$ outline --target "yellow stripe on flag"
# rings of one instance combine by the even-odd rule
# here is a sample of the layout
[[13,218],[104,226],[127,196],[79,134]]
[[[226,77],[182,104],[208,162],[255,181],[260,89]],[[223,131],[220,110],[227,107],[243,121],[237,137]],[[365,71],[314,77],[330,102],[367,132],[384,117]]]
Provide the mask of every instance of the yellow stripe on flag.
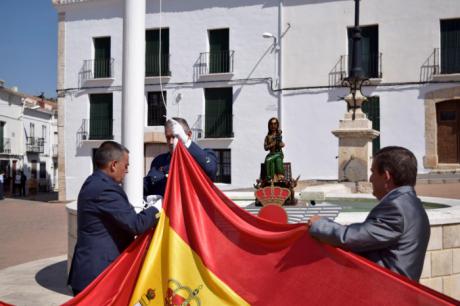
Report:
[[177,233],[170,226],[168,217],[162,213],[143,265],[131,300],[130,305],[174,305],[178,303],[189,302],[189,305],[250,305],[205,267],[201,259]]

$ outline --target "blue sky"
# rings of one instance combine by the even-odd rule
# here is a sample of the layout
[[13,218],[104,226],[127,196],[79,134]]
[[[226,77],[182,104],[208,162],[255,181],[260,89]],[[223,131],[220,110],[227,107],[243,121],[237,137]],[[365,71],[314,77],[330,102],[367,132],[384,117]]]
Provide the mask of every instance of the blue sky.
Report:
[[20,92],[32,95],[38,95],[43,91],[46,97],[56,97],[57,35],[57,12],[52,5],[51,0],[0,0],[0,79],[5,81],[5,87],[18,86]]

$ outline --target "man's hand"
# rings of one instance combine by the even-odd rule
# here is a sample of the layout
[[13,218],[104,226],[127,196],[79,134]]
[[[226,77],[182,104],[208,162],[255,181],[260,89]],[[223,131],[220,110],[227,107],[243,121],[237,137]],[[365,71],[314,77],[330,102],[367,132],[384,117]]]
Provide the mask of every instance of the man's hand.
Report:
[[321,216],[317,215],[312,216],[307,222],[307,225],[311,227],[314,223],[321,219]]
[[[183,128],[177,121],[173,119],[168,119],[171,121],[172,125],[172,130],[174,137],[181,141],[187,148],[189,147],[191,143],[191,139],[189,137],[185,132]],[[173,143],[176,144],[176,142]]]
[[162,201],[163,197],[160,195],[148,195],[145,202],[144,208],[155,207],[160,213],[162,210]]

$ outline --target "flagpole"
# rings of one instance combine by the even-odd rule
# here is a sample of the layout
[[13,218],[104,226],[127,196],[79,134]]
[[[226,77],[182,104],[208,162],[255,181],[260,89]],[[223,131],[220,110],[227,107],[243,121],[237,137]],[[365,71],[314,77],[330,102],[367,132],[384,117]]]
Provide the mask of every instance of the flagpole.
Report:
[[124,7],[123,34],[123,67],[122,116],[122,142],[130,151],[130,160],[129,171],[125,178],[124,187],[130,201],[138,212],[142,209],[144,167],[144,108],[145,58],[145,22],[146,0],[124,0]]

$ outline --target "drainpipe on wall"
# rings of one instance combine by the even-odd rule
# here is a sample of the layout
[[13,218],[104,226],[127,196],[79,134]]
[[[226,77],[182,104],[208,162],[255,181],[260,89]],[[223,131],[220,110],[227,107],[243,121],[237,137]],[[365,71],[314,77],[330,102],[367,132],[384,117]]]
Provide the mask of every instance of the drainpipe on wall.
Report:
[[[282,53],[283,39],[282,41],[284,19],[283,16],[283,0],[280,0],[278,8],[278,44],[277,48],[278,62],[278,89],[283,88],[282,84],[283,76],[282,77],[283,71],[283,58]],[[278,90],[278,116],[280,127],[282,130],[284,122],[283,117],[283,92]]]
[[65,141],[66,137],[65,132],[65,109],[66,111],[65,102],[65,93],[59,90],[65,88],[64,78],[65,76],[65,12],[58,12],[58,25],[57,52],[58,56],[57,61],[57,87],[58,91],[57,100],[57,111],[58,115],[56,124],[58,133],[58,197],[59,201],[63,201],[67,200],[66,189],[67,180],[66,177],[66,161],[65,154],[66,156]]
[[21,130],[20,135],[21,133],[20,140],[20,153],[24,161],[24,157],[26,153],[25,148],[25,138],[26,128],[24,124],[24,120],[25,104],[26,103],[25,98],[21,98],[21,104],[22,102],[20,113],[21,111],[19,118],[19,123],[21,127]]

